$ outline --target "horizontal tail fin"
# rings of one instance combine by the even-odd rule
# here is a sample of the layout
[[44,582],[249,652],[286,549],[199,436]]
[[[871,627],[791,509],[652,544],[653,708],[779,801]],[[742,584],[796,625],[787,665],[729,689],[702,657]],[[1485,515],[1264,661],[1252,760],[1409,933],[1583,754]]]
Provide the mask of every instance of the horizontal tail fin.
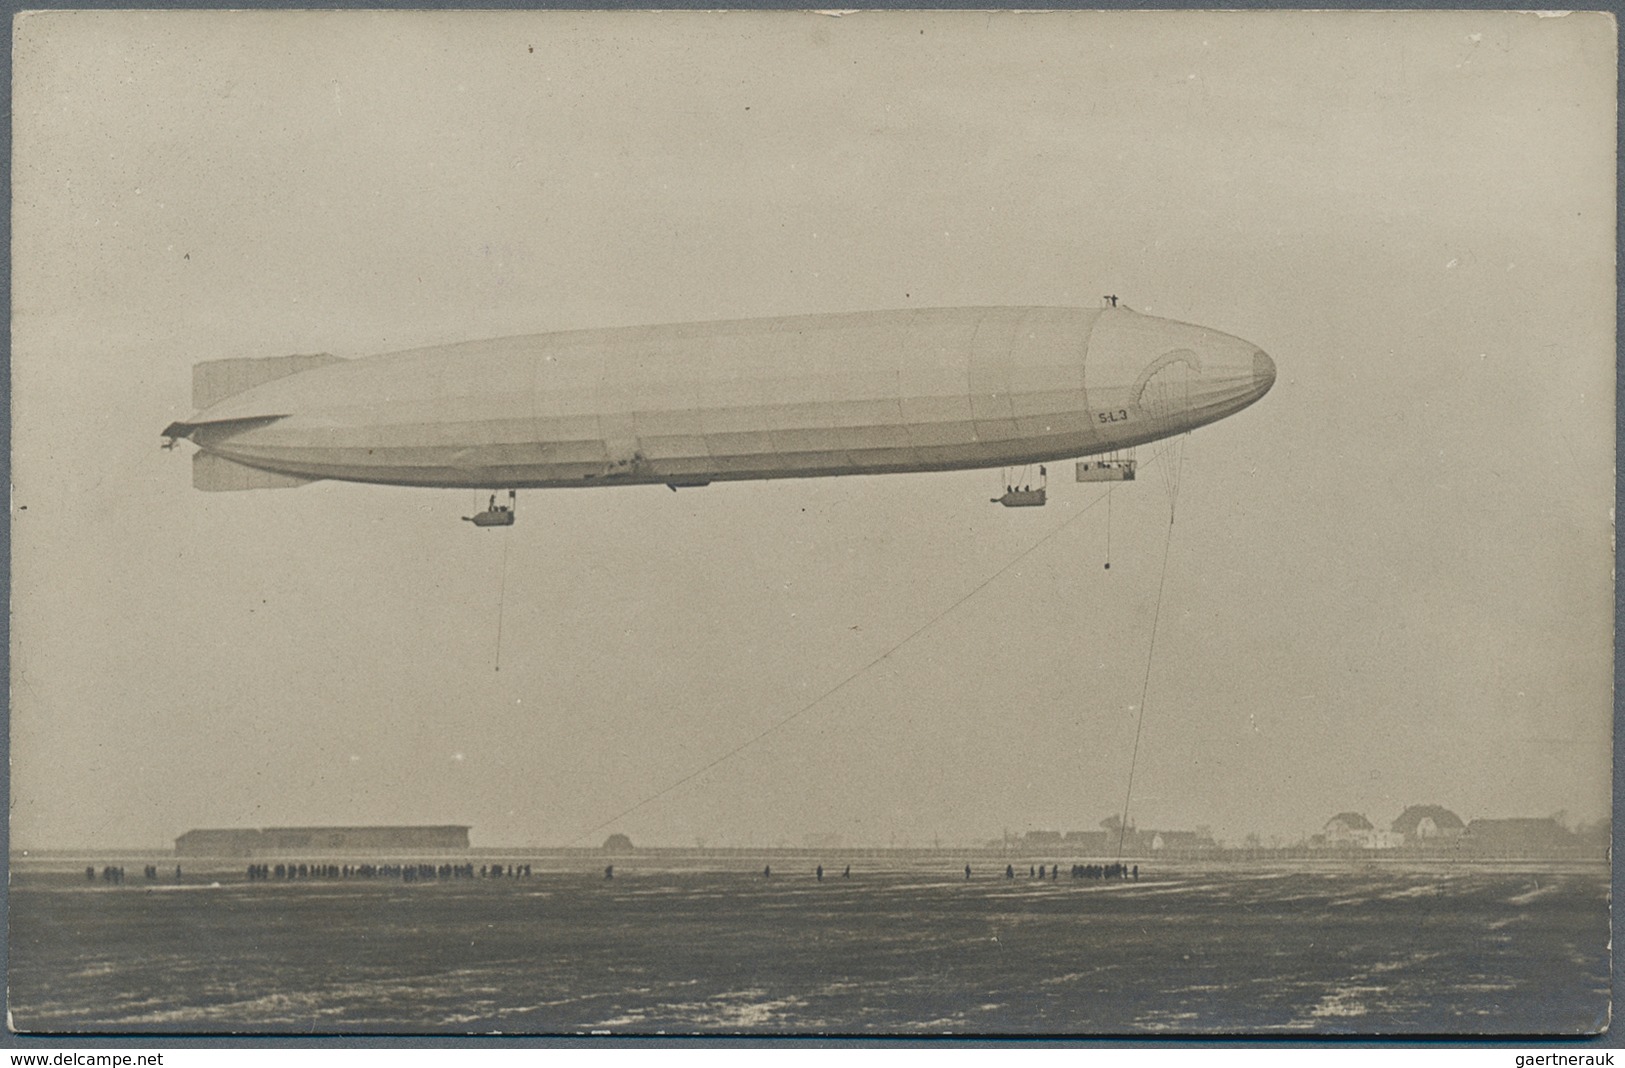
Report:
[[232,491],[256,489],[291,488],[303,485],[313,480],[271,472],[241,464],[208,452],[198,451],[193,456],[193,484],[196,489],[208,491]]
[[318,367],[340,362],[342,358],[327,354],[308,354],[261,358],[242,358],[207,361],[195,364],[193,370],[193,407],[201,411],[223,399],[261,384]]
[[173,441],[191,437],[197,430],[212,429],[216,434],[216,441],[221,434],[228,436],[233,433],[268,425],[286,417],[282,414],[260,416],[251,416],[195,422],[180,421],[169,424],[160,435]]

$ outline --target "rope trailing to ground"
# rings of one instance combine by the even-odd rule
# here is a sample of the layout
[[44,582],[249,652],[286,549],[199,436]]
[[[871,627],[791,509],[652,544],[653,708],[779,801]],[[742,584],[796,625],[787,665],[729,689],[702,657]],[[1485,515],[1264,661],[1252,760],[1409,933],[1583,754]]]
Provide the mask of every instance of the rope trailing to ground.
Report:
[[508,527],[503,532],[503,554],[499,587],[499,600],[496,633],[495,660],[495,672],[500,672],[500,660],[506,581],[506,575],[512,528]]
[[890,657],[931,628],[1095,507],[1106,497],[1102,494],[1051,530],[988,577],[882,653],[855,670],[808,702],[716,758],[578,835],[573,841],[583,841],[707,772],[806,714]]
[[[982,581],[914,630],[882,652],[803,705],[717,757],[577,835],[571,844],[581,842],[669,794],[718,766],[808,713],[902,649],[1001,577],[1007,572],[1108,498],[1104,492],[1053,528]],[[1166,447],[1146,462],[1156,464],[1168,452]],[[1165,546],[1163,571],[1166,576],[1167,551]],[[1160,614],[1161,586],[1159,582],[1158,609]]]
[[[1147,656],[1141,699],[1138,706],[1136,728],[1131,756],[1131,762],[1119,826],[1119,836],[1117,859],[1121,861],[1128,824],[1129,808],[1145,714],[1149,685],[1154,659],[1154,652],[1167,573],[1173,526],[1174,496],[1177,492],[1177,481],[1170,488],[1170,519],[1167,531]],[[1174,452],[1173,463],[1166,466],[1173,467],[1182,464],[1182,448]]]

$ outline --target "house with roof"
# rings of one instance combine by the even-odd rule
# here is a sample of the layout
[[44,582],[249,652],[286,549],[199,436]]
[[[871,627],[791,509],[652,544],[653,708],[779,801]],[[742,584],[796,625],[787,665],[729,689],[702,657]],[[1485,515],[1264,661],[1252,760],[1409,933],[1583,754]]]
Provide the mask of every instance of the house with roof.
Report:
[[1437,805],[1413,805],[1406,808],[1390,827],[1393,832],[1402,836],[1406,845],[1429,844],[1440,844],[1446,840],[1458,838],[1466,831],[1466,825],[1454,812]]
[[1333,849],[1384,849],[1395,848],[1403,842],[1402,836],[1378,830],[1363,814],[1350,811],[1339,813],[1328,820],[1321,833],[1311,840],[1311,846]]
[[1497,855],[1525,855],[1536,856],[1557,854],[1576,848],[1579,840],[1573,833],[1559,824],[1555,818],[1534,818],[1475,819],[1468,826],[1462,841],[1478,850]]
[[1330,846],[1347,845],[1358,845],[1361,836],[1375,829],[1373,825],[1363,814],[1350,811],[1337,814],[1330,819],[1324,827],[1322,833],[1325,843]]

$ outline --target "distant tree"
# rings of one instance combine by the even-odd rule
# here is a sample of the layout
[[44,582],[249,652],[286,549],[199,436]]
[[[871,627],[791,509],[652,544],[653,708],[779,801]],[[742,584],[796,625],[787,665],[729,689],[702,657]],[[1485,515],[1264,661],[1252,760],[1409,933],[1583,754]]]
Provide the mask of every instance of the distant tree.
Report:
[[629,837],[625,834],[617,833],[609,836],[603,845],[602,850],[607,853],[630,853],[634,851],[634,847]]
[[1608,848],[1612,841],[1611,826],[1611,820],[1605,817],[1598,821],[1592,822],[1580,822],[1576,827],[1573,833],[1578,840],[1588,847],[1594,847],[1604,850]]

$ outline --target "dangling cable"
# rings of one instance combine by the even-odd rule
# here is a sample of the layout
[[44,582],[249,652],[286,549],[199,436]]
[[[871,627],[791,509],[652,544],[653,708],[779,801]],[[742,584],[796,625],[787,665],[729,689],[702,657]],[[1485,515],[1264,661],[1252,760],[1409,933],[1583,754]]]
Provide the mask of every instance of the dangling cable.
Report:
[[1122,860],[1124,839],[1126,834],[1130,800],[1143,724],[1154,653],[1167,570],[1173,525],[1171,508],[1170,522],[1165,541],[1165,548],[1154,611],[1153,624],[1148,648],[1146,669],[1142,687],[1142,695],[1138,710],[1136,729],[1131,756],[1131,763],[1119,827],[1118,860]]
[[1185,439],[1190,435],[1188,431],[1170,441],[1169,447],[1165,451],[1169,461],[1162,468],[1164,485],[1168,498],[1170,521],[1172,526],[1181,483]]
[[[1104,494],[1083,506],[1080,510],[1059,523],[979,583],[908,634],[819,694],[708,762],[681,776],[577,835],[571,844],[582,841],[671,793],[809,713],[875,667],[888,659],[955,611],[1098,505],[1105,498]],[[1162,584],[1160,580],[1153,626],[1153,648],[1162,597]],[[1159,463],[1166,453],[1163,449],[1147,460],[1147,465]],[[1162,579],[1166,578],[1167,551],[1165,547]],[[1143,717],[1144,695],[1142,693],[1141,712]],[[1149,652],[1146,685],[1149,681]],[[1136,754],[1139,735],[1137,725]],[[1130,790],[1133,771],[1131,763]]]
[[500,672],[500,661],[503,615],[505,600],[506,572],[511,541],[511,526],[503,531],[503,555],[501,569],[501,577],[499,587],[499,605],[496,632],[495,663],[495,672]]
[[1098,496],[1035,541],[978,584],[879,654],[818,695],[703,765],[681,776],[578,835],[571,843],[580,842],[683,786],[808,713],[919,637],[1094,508],[1103,498]]
[[1107,485],[1106,498],[1107,511],[1105,528],[1106,532],[1106,545],[1104,569],[1109,570],[1111,566],[1110,558],[1111,550],[1111,504],[1113,485],[1109,481]]

